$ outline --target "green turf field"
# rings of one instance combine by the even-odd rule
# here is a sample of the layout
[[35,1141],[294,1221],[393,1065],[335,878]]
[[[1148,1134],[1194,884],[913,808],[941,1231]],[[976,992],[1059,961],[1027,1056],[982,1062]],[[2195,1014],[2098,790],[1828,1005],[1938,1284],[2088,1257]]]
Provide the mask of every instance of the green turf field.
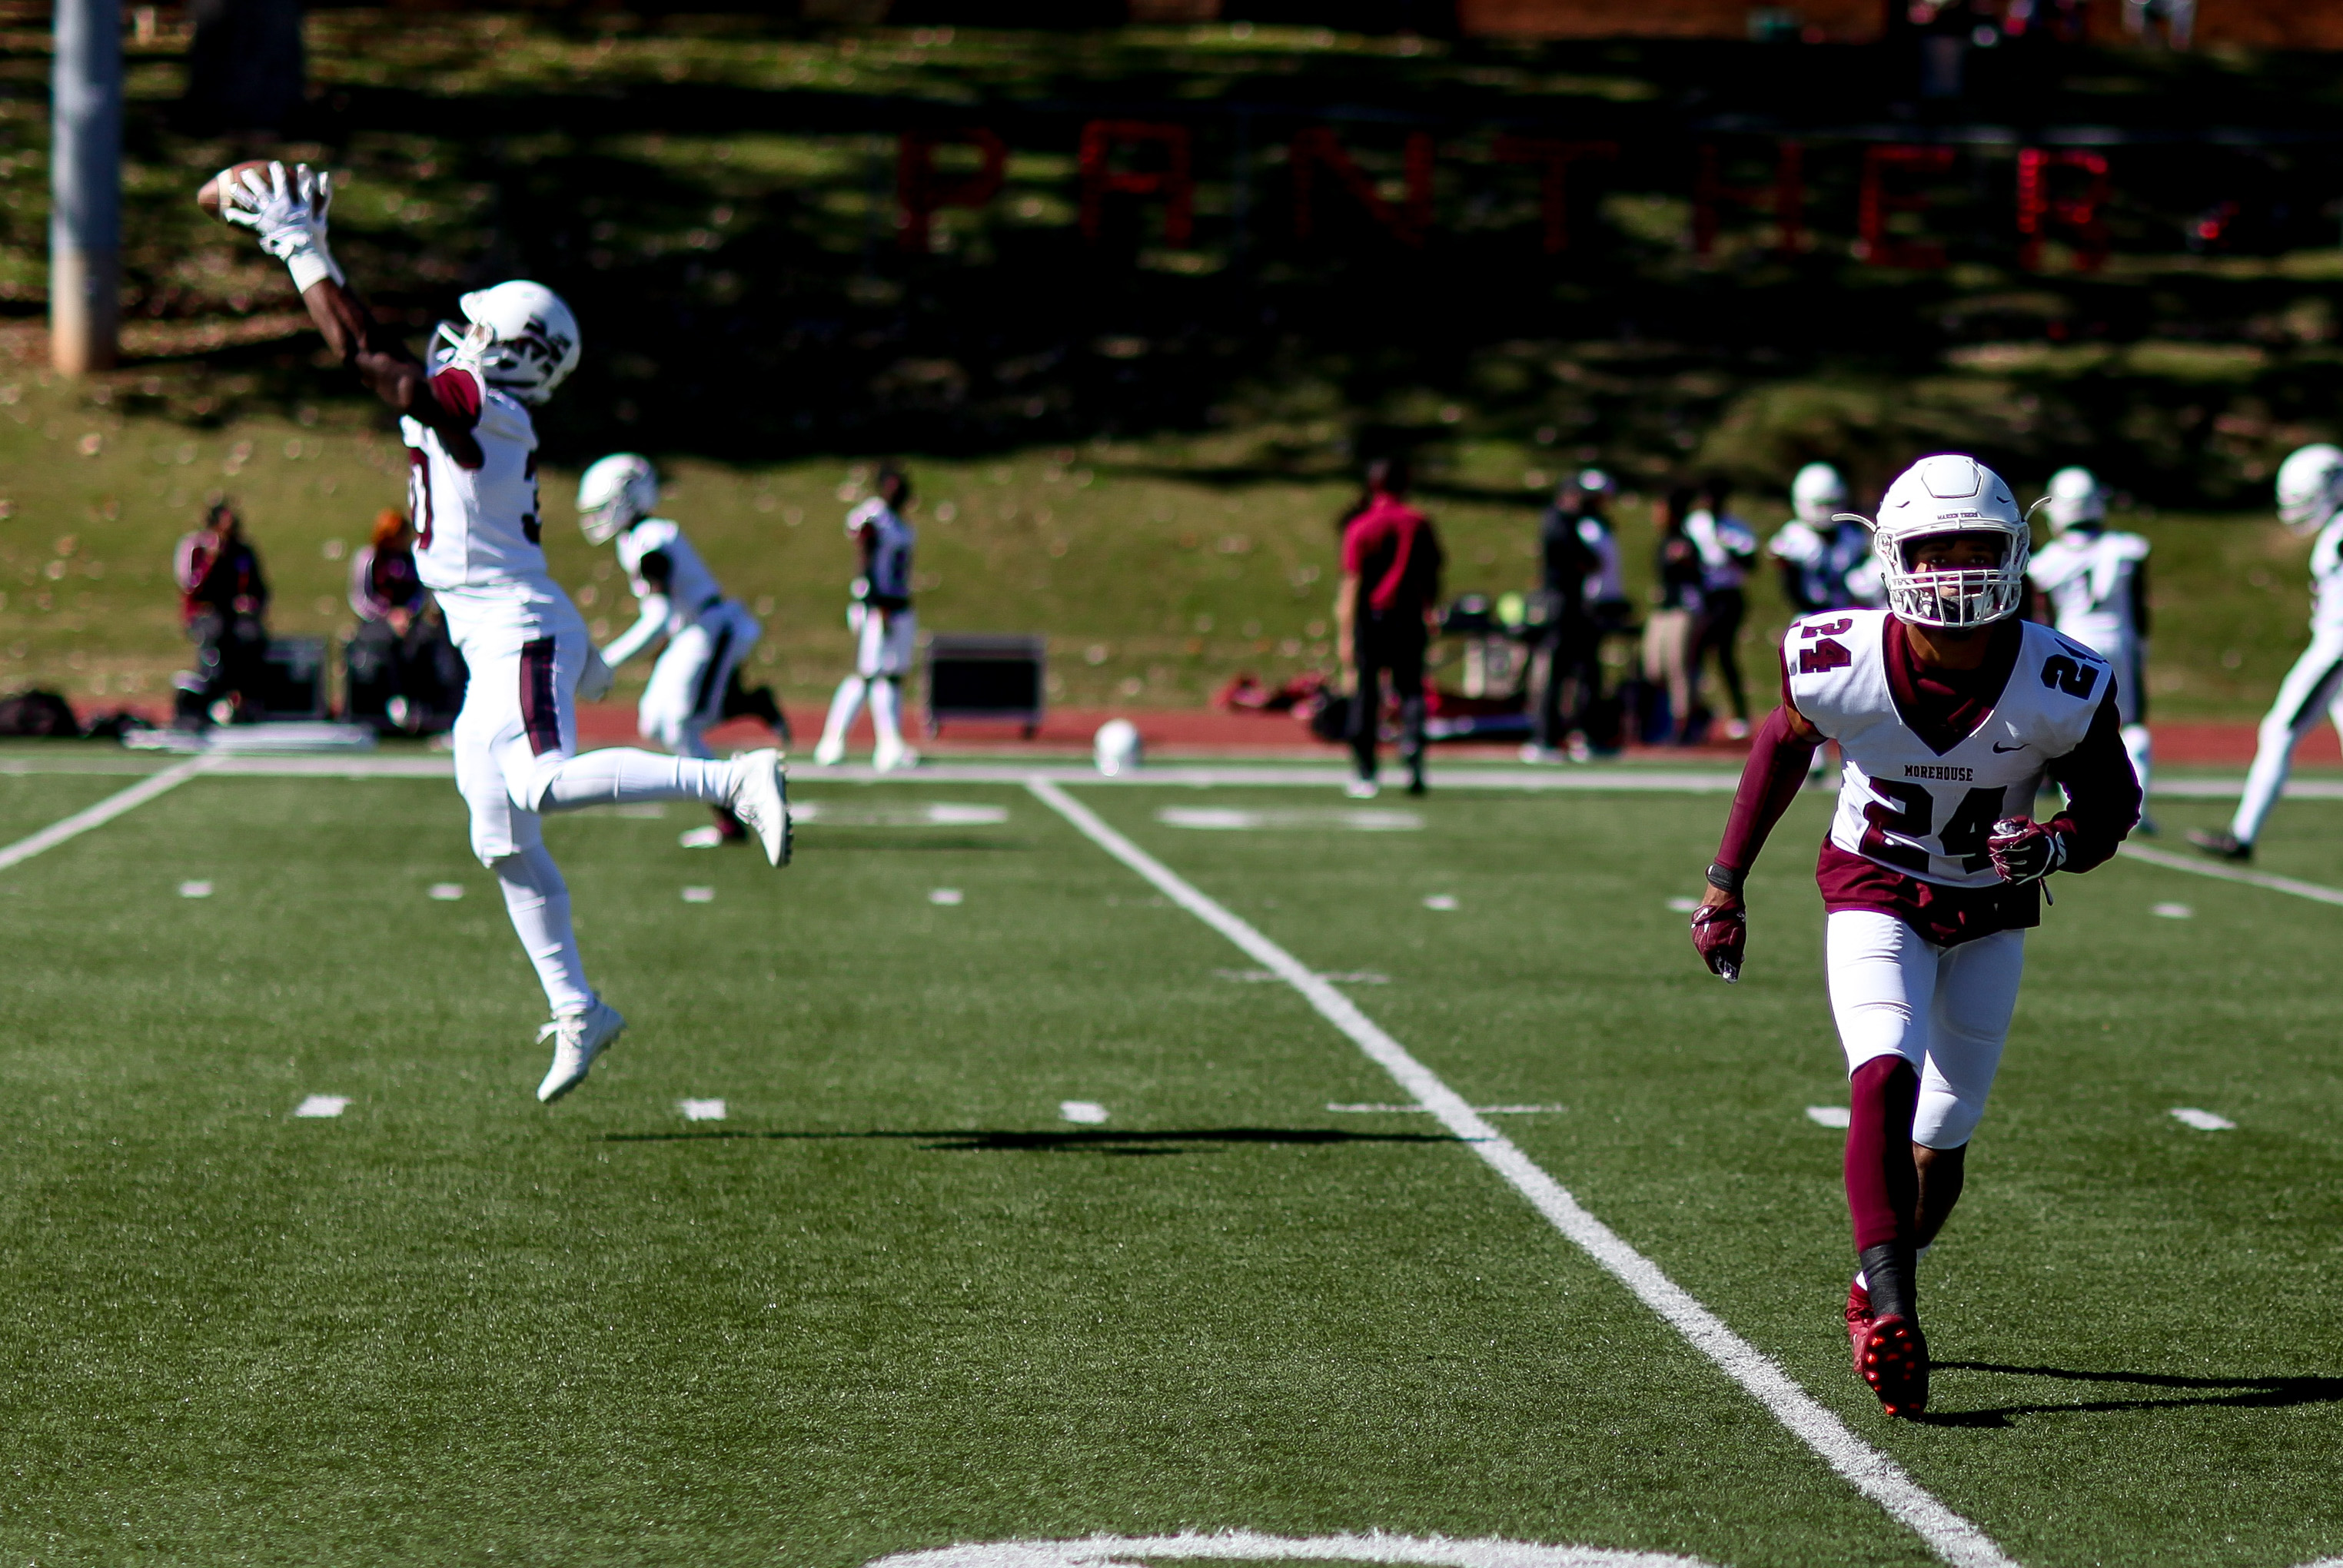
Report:
[[[814,782],[794,869],[675,847],[692,813],[589,813],[550,822],[595,979],[634,1026],[577,1096],[537,1107],[538,999],[448,785],[435,780],[201,778],[0,875],[0,947],[11,964],[0,1076],[9,1158],[0,1180],[0,1399],[10,1414],[0,1562],[857,1563],[950,1543],[1242,1530],[1292,1538],[1371,1531],[1677,1553],[1714,1564],[1927,1563],[1928,1544],[1855,1490],[1444,1130],[1407,1095],[1303,999],[1024,789],[1004,784]],[[1836,1312],[1849,1261],[1834,1135],[1805,1114],[1845,1099],[1822,990],[1810,856],[1824,802],[1804,801],[1756,879],[1751,973],[1730,990],[1698,971],[1667,899],[1694,890],[1724,806],[1717,795],[1443,790],[1360,831],[1331,789],[1071,789],[1111,828],[1316,970],[1472,1105],[1544,1108],[1488,1117],[1523,1153],[1927,1493],[2018,1563],[2298,1564],[2343,1551],[2343,1313],[2332,1301],[2343,1197],[2331,952],[2343,910],[2131,861],[2060,880],[1960,1214],[1922,1275],[1939,1370],[1935,1420],[1890,1424],[1848,1372]],[[2292,800],[2272,819],[2258,869],[2343,884],[2343,807]],[[88,806],[126,779],[0,774],[0,841]],[[2166,847],[2219,804],[2160,800]],[[289,1114],[315,1094],[349,1097],[338,1119]],[[2179,1105],[2233,1119],[2228,1132],[2184,1128]],[[683,1100],[723,1100],[722,1120],[686,1121]]]

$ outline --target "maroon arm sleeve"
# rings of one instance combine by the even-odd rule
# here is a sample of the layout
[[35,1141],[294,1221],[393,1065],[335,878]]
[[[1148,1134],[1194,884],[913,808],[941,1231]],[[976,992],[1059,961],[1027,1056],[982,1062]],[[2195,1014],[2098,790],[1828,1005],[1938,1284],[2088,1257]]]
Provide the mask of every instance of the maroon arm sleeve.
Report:
[[2123,745],[2115,692],[2111,688],[2102,701],[2082,742],[2072,751],[2049,762],[2047,771],[2069,797],[2067,809],[2045,825],[2068,837],[2067,853],[2061,869],[2069,872],[2087,871],[2110,859],[2140,817],[2143,793]]
[[1753,866],[1769,834],[1801,790],[1819,741],[1800,741],[1790,729],[1785,709],[1777,707],[1758,728],[1742,774],[1715,863],[1732,871],[1745,872]]

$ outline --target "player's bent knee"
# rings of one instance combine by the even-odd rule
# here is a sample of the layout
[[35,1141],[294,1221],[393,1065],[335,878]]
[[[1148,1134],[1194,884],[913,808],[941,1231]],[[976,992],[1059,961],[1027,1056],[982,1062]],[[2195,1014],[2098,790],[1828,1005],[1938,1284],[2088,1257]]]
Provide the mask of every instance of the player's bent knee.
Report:
[[1933,1091],[1923,1091],[1914,1118],[1913,1141],[1929,1149],[1942,1151],[1965,1147],[1971,1140],[1986,1109],[1983,1097],[1961,1097]]

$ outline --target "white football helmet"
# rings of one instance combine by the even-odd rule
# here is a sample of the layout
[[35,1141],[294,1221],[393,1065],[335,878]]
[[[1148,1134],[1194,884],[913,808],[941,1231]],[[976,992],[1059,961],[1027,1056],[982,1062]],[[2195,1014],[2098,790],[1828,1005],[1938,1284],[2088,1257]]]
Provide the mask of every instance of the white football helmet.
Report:
[[459,297],[467,325],[441,322],[437,336],[450,359],[478,366],[486,383],[526,404],[541,405],[577,365],[580,354],[579,333],[574,315],[558,295],[539,283],[513,279]]
[[1141,767],[1143,748],[1141,733],[1130,720],[1119,718],[1109,720],[1099,729],[1094,737],[1094,761],[1098,771],[1101,776],[1113,777],[1135,771]]
[[2321,527],[2343,508],[2343,449],[2326,442],[2301,447],[2287,457],[2279,467],[2275,484],[2279,521],[2297,532],[2310,532]]
[[1790,489],[1793,507],[1798,520],[1818,529],[1833,520],[1835,512],[1847,504],[1848,493],[1844,480],[1836,469],[1827,463],[1812,462],[1800,468]]
[[[1892,613],[1906,622],[1934,627],[1964,628],[1984,626],[2015,614],[2022,602],[2031,534],[2008,486],[1999,476],[1964,454],[1926,457],[1896,478],[1884,496],[1872,540]],[[1994,567],[1947,570],[1917,570],[1909,564],[1910,547],[1924,538],[1972,533],[1992,534],[2001,540],[2001,560]]]
[[2105,520],[2107,504],[2107,492],[2089,470],[2078,466],[2060,469],[2052,477],[2040,505],[2054,536],[2062,534],[2069,528],[2083,523],[2097,524]]
[[605,544],[639,518],[651,515],[659,501],[659,487],[655,470],[648,459],[635,453],[609,454],[590,466],[581,476],[576,502],[580,529],[590,544]]

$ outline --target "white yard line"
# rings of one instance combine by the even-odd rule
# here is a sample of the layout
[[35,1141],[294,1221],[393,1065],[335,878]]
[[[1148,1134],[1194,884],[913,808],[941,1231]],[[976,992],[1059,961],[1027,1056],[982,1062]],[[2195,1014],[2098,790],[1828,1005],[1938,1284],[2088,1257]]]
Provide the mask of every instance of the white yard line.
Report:
[[1403,1090],[1524,1196],[1553,1225],[1666,1321],[1851,1484],[1914,1532],[1944,1560],[1965,1568],[2015,1568],[1994,1542],[1925,1490],[1889,1458],[1855,1435],[1839,1418],[1805,1392],[1779,1365],[1741,1337],[1604,1223],[1344,996],[1278,945],[1115,830],[1046,778],[1031,778],[1029,789],[1099,846],[1294,988],[1315,1010],[1388,1072]]
[[2119,847],[2119,854],[2154,865],[2218,879],[2250,885],[2332,905],[2343,906],[2343,890],[2245,869],[2204,859],[2192,858],[2127,842]]
[[1173,1536],[1137,1537],[1096,1536],[1074,1541],[1011,1541],[909,1551],[874,1560],[865,1568],[1110,1568],[1139,1560],[1335,1563],[1416,1565],[1420,1568],[1704,1568],[1699,1560],[1674,1554],[1483,1539],[1415,1538],[1381,1533],[1290,1538],[1247,1531],[1230,1531],[1213,1534],[1188,1532]]
[[5,848],[0,848],[0,870],[5,870],[105,824],[173,789],[198,772],[208,770],[206,759],[199,759],[175,765]]

